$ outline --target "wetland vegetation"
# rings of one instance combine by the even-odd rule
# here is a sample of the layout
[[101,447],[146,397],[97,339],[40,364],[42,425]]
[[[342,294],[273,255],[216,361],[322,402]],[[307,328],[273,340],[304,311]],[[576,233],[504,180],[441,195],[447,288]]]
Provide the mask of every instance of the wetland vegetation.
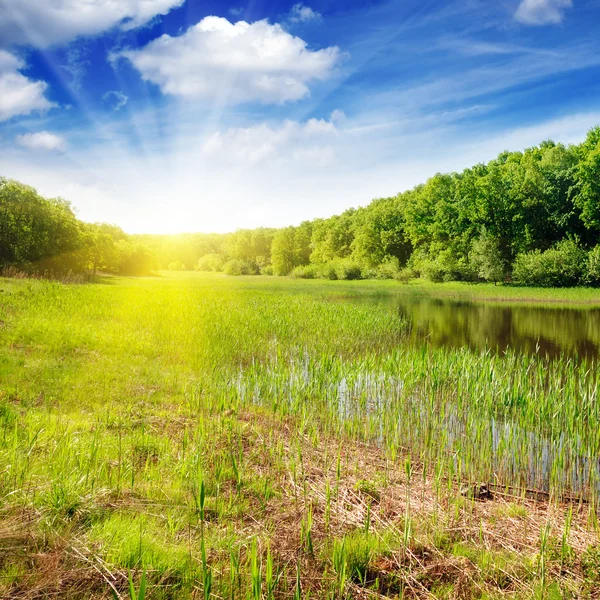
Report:
[[0,596],[17,600],[49,598],[185,599],[500,598],[596,598],[600,593],[599,499],[600,495],[598,360],[600,349],[600,219],[599,214],[600,128],[594,128],[582,144],[568,147],[550,142],[454,174],[434,176],[422,186],[330,218],[279,229],[261,228],[224,234],[128,235],[115,225],[80,222],[67,200],[42,198],[33,188],[0,178],[0,465]]
[[[593,598],[600,589],[598,517],[600,435],[596,356],[579,354],[566,344],[557,355],[475,345],[414,337],[418,329],[442,332],[435,322],[449,317],[430,306],[411,312],[405,303],[431,302],[431,286],[384,282],[332,282],[165,272],[154,278],[102,278],[99,283],[79,285],[24,279],[0,279],[0,596],[8,598],[370,598]],[[538,307],[532,310],[572,310],[573,319],[588,319],[587,337],[596,341],[598,320],[593,308]],[[441,296],[487,293],[454,284],[435,286]],[[532,339],[547,321],[537,318],[515,328]],[[526,322],[527,305],[500,305],[515,311],[513,321]],[[481,500],[468,491],[487,484],[494,498]],[[554,314],[552,335],[561,339],[560,323],[572,325]],[[472,310],[487,311],[498,304],[476,305]]]

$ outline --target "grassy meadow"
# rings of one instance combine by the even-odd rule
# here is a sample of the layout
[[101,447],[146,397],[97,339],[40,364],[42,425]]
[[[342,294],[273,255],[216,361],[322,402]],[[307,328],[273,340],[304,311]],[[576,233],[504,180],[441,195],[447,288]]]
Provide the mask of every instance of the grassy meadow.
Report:
[[[81,285],[32,280],[0,279],[0,598],[243,599],[324,598],[595,598],[600,594],[600,550],[597,513],[600,445],[598,375],[592,362],[409,345],[405,343],[410,325],[382,304],[341,302],[352,298],[401,293],[427,294],[430,286],[389,281],[337,282],[173,273],[154,278],[99,278],[98,283]],[[450,284],[437,287],[441,294],[499,299],[518,293],[503,287]],[[527,292],[526,301],[595,302],[589,292]],[[478,483],[487,483],[494,498],[481,501],[470,491]]]

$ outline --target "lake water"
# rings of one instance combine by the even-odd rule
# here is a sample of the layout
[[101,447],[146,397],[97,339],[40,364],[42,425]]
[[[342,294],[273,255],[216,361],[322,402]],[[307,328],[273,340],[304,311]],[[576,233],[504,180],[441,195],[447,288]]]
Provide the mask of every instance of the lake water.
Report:
[[565,308],[512,304],[502,305],[406,296],[398,296],[391,298],[377,298],[375,302],[382,302],[408,320],[411,326],[411,341],[420,344],[426,342],[437,347],[467,347],[477,350],[489,348],[501,352],[507,349],[530,354],[535,353],[552,358],[557,356],[595,358],[600,357],[600,308]]
[[[501,414],[469,414],[436,396],[436,387],[413,388],[407,393],[404,384],[404,372],[376,372],[367,368],[365,373],[353,373],[349,378],[340,371],[330,393],[335,397],[331,401],[341,419],[352,421],[364,417],[371,427],[374,442],[384,444],[395,437],[400,447],[421,448],[424,439],[435,440],[448,456],[453,456],[455,472],[467,473],[478,452],[489,458],[490,483],[502,488],[510,483],[514,491],[532,490],[535,498],[551,493],[585,499],[600,498],[600,458],[586,446],[586,440],[568,435],[550,436],[544,423],[531,416],[528,425],[519,424]],[[517,354],[536,355],[542,360],[554,358],[600,360],[600,307],[566,307],[530,304],[473,302],[401,294],[393,296],[359,297],[348,301],[364,304],[384,306],[409,322],[409,343],[419,348],[426,346],[503,353],[507,350]],[[565,400],[574,406],[596,401],[596,396],[582,396],[585,387],[565,389]],[[299,372],[291,378],[293,386],[304,379]],[[278,392],[278,397],[295,396],[286,390]],[[461,394],[473,394],[473,390],[463,386]],[[528,393],[526,389],[516,393],[515,398]],[[443,388],[445,394],[453,395],[449,389]],[[437,382],[443,386],[443,378]]]

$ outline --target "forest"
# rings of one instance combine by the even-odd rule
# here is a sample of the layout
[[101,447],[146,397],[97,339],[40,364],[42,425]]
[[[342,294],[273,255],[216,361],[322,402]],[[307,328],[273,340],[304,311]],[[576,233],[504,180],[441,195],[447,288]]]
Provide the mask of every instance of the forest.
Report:
[[43,198],[32,188],[12,180],[0,178],[0,265],[32,274],[52,276],[67,273],[145,275],[160,269],[218,271],[231,275],[269,275],[337,279],[394,278],[404,281],[418,276],[434,281],[489,281],[548,287],[600,285],[600,126],[590,130],[582,144],[565,146],[548,140],[523,152],[504,152],[487,164],[478,164],[459,173],[436,174],[425,183],[391,197],[374,199],[368,206],[349,209],[339,215],[282,228],[241,229],[227,234],[128,235],[115,224],[81,222],[69,201]]

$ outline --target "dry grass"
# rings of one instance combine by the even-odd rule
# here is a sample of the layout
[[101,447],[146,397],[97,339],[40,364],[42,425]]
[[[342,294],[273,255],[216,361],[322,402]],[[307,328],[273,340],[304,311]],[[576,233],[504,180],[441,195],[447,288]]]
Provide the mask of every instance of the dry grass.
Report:
[[[245,448],[254,448],[251,465],[247,465],[254,478],[274,471],[268,448],[279,444],[283,449],[283,469],[278,478],[277,492],[264,508],[255,498],[234,525],[237,540],[266,539],[277,564],[289,573],[287,591],[282,584],[277,596],[282,598],[293,595],[293,574],[299,562],[303,593],[315,598],[326,597],[337,577],[328,564],[328,552],[333,540],[364,530],[368,515],[370,536],[380,542],[370,561],[366,584],[348,580],[345,594],[352,598],[381,598],[386,597],[437,598],[440,589],[451,589],[448,597],[469,599],[493,592],[500,597],[534,597],[537,581],[534,574],[518,564],[534,563],[540,551],[540,530],[549,524],[551,537],[561,538],[570,505],[537,501],[495,491],[493,500],[479,501],[461,497],[459,485],[448,484],[441,495],[436,489],[433,475],[414,462],[412,482],[408,482],[403,458],[393,462],[377,447],[347,440],[321,437],[317,443],[299,432],[294,419],[279,419],[261,410],[245,410],[234,417],[242,428]],[[5,510],[0,520],[0,566],[11,562],[24,566],[21,576],[9,584],[0,582],[3,599],[28,600],[47,598],[112,598],[112,587],[122,598],[127,598],[127,571],[116,569],[104,561],[97,549],[85,542],[78,529],[58,531],[47,524],[44,514],[36,510]],[[95,500],[101,509],[159,516],[170,505],[126,494],[117,497],[99,494]],[[582,504],[575,507],[567,543],[576,557],[598,542],[597,534],[589,526],[590,506]],[[586,589],[585,578],[577,560],[562,569],[554,556],[549,570],[553,580],[578,590]],[[505,566],[497,566],[496,580],[470,556],[480,553],[510,557]],[[310,508],[313,520],[313,555],[305,552],[299,527]],[[181,435],[181,416],[153,420],[157,431]],[[407,497],[410,501],[411,535],[407,546],[401,543],[405,524]],[[211,561],[225,565],[226,552],[212,552]],[[302,458],[300,473],[290,470],[301,452]],[[156,582],[154,590],[169,588],[169,580]],[[467,556],[456,556],[456,545],[468,549]],[[378,580],[378,591],[371,585]],[[216,529],[224,524],[215,522]]]

